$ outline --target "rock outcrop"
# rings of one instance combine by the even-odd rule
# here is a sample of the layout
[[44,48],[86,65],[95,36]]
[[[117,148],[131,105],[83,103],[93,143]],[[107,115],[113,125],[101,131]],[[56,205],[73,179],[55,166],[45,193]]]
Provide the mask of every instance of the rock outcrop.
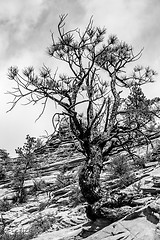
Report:
[[[125,239],[129,240],[134,239],[144,239],[153,240],[158,239],[159,229],[159,209],[158,194],[160,191],[160,168],[158,162],[153,162],[146,164],[146,168],[135,171],[135,182],[126,188],[120,191],[122,197],[130,194],[133,196],[138,195],[138,199],[134,199],[132,208],[123,201],[123,207],[114,209],[105,202],[101,204],[99,211],[103,211],[103,217],[99,219],[90,212],[92,210],[83,201],[78,185],[78,171],[85,158],[80,152],[78,144],[68,130],[66,125],[60,132],[50,137],[45,144],[35,151],[35,168],[31,169],[30,174],[26,177],[24,185],[28,195],[27,201],[22,204],[11,204],[15,193],[11,186],[11,177],[0,181],[0,214],[1,212],[0,229],[4,232],[11,233],[21,230],[28,231],[32,228],[40,229],[37,233],[38,235],[37,240],[47,240],[51,239],[58,240],[79,240],[85,238],[89,240],[116,240]],[[118,178],[113,180],[109,179],[108,162],[101,175],[101,183],[104,189],[104,193],[117,191],[120,187],[120,182]],[[89,220],[86,216],[87,210],[91,216]],[[12,167],[16,163],[16,159],[12,159]],[[121,216],[119,222],[116,216]],[[111,217],[115,219],[109,219],[109,213]],[[121,211],[121,215],[116,214]],[[104,218],[105,213],[107,218]],[[10,205],[8,206],[7,200]]]

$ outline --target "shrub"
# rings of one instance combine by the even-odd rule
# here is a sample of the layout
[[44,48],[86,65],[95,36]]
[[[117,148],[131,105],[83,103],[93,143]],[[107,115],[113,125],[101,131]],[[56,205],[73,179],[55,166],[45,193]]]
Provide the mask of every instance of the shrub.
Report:
[[114,177],[119,177],[125,175],[129,170],[130,172],[130,167],[127,161],[127,157],[124,155],[119,155],[121,156],[114,157],[111,163],[111,172],[113,177],[116,178]]
[[73,183],[74,183],[75,180],[72,175],[68,174],[67,176],[63,171],[59,174],[58,173],[55,183],[55,187],[58,189],[65,187]]
[[120,155],[118,156],[113,158],[111,163],[110,168],[112,175],[110,177],[111,179],[115,178],[119,178],[119,184],[121,187],[122,188],[127,186],[131,184],[135,181],[135,177],[134,173],[131,172],[132,168],[132,166],[133,165],[129,164],[129,160],[128,156],[124,155]]
[[155,159],[153,159],[153,155],[152,152],[148,152],[147,154],[146,152],[145,158],[146,162],[151,162]]
[[142,182],[140,181],[137,182],[132,185],[133,187],[133,191],[136,193],[134,194],[141,195],[142,195],[142,191],[141,186],[142,188]]
[[0,164],[0,180],[4,180],[6,177],[6,173],[4,167],[3,168],[2,164]]
[[5,212],[9,210],[10,210],[10,209],[12,206],[11,202],[10,204],[9,202],[6,198],[2,198],[4,199],[0,200],[0,212]]
[[47,215],[44,217],[43,217],[40,215],[35,221],[32,225],[28,231],[24,231],[24,230],[17,231],[11,234],[9,233],[4,233],[0,235],[0,239],[3,240],[28,240],[32,239],[38,235],[39,234],[43,232],[44,232],[50,228],[55,221],[55,217],[52,215]]
[[147,157],[149,157],[149,155],[147,156],[148,155],[144,156],[137,156],[134,160],[134,165],[139,168],[145,168],[145,164],[147,161]]
[[72,190],[69,195],[69,201],[71,206],[74,207],[75,207],[81,203],[83,203],[85,201],[80,189],[79,186],[75,185],[72,185]]
[[53,223],[55,223],[55,217],[51,214],[47,214],[46,216],[42,217],[41,213],[38,218],[35,220],[30,229],[30,232],[35,232],[35,235],[37,235],[41,233],[46,231],[51,228]]
[[37,194],[37,192],[44,190],[46,188],[46,184],[44,180],[34,180],[33,182],[34,184],[31,190],[31,194]]
[[33,233],[35,232],[28,231],[30,232],[26,232],[22,230],[21,231],[17,231],[11,234],[9,233],[5,233],[0,236],[0,239],[3,240],[29,240],[33,238],[35,234]]
[[152,161],[159,161],[160,157],[160,140],[156,140],[154,146],[154,148],[151,154],[152,156]]
[[120,187],[123,188],[128,186],[135,182],[136,178],[135,179],[135,174],[130,172],[127,172],[127,173],[121,176],[120,177]]

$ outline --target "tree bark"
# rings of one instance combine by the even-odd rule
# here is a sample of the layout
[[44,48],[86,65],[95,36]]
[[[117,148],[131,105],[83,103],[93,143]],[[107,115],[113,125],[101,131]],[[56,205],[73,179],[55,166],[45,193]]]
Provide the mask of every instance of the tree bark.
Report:
[[98,201],[102,197],[101,193],[100,182],[100,176],[103,164],[102,150],[97,146],[91,146],[89,150],[89,154],[87,159],[82,168],[79,175],[79,183],[81,190],[82,193],[86,201],[90,204],[92,204]]
[[[93,221],[96,221],[96,219],[103,218],[111,222],[113,222],[125,216],[131,212],[132,212],[132,202],[133,196],[128,196],[127,194],[117,193],[112,194],[114,195],[109,195],[103,196],[100,185],[100,176],[103,165],[103,158],[102,151],[100,147],[96,145],[90,147],[90,144],[89,146],[88,157],[81,170],[79,174],[79,183],[84,199],[87,201],[88,205],[86,208],[86,213],[87,217]],[[110,150],[110,148],[108,148],[108,153]]]

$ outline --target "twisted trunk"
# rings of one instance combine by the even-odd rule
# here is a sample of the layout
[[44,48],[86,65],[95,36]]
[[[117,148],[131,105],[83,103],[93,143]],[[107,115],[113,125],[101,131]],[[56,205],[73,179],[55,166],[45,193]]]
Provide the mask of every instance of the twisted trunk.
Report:
[[[95,221],[99,218],[103,218],[107,220],[111,223],[123,217],[132,212],[132,207],[128,207],[128,206],[132,206],[132,200],[133,196],[127,196],[127,194],[119,193],[115,193],[111,196],[102,196],[102,194],[100,184],[100,176],[103,165],[103,159],[102,150],[99,146],[95,145],[91,146],[89,146],[89,152],[88,157],[81,170],[79,174],[79,183],[83,196],[89,205],[86,208],[86,213],[87,217],[93,221]],[[108,154],[112,148],[112,143],[108,148]],[[126,209],[122,207],[127,205]]]
[[90,204],[92,204],[98,201],[101,197],[100,178],[101,171],[103,166],[103,162],[102,151],[99,146],[91,146],[89,150],[90,154],[89,154],[87,159],[82,168],[79,175],[79,183],[81,190],[82,193],[86,201]]

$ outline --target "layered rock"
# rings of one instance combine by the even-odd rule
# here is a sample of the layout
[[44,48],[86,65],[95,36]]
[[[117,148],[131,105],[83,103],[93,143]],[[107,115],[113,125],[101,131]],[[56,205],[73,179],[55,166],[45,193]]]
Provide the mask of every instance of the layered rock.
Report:
[[[122,239],[131,239],[137,236],[141,239],[151,239],[155,233],[155,229],[158,229],[156,213],[153,213],[153,207],[148,208],[149,203],[155,201],[155,198],[147,195],[145,199],[138,198],[134,204],[139,208],[130,208],[123,203],[123,208],[114,209],[105,202],[100,206],[99,211],[103,211],[103,219],[97,219],[97,217],[91,221],[86,218],[86,214],[89,210],[83,203],[75,207],[71,199],[78,200],[79,196],[77,180],[79,168],[85,158],[79,151],[79,146],[66,125],[62,126],[57,134],[52,135],[43,146],[35,150],[35,168],[31,169],[29,176],[25,181],[25,187],[28,192],[33,188],[35,181],[45,183],[34,196],[30,195],[26,203],[12,208],[6,212],[1,211],[3,219],[6,225],[5,228],[7,232],[13,232],[21,229],[28,230],[34,222],[41,220],[54,218],[49,229],[50,232],[39,235],[37,239],[61,239],[65,240],[78,239],[92,235],[86,239],[100,240],[101,239],[115,240]],[[160,170],[157,163],[150,165],[146,168],[137,172],[137,182],[122,191],[128,194],[132,192],[134,195],[138,190],[140,196],[146,193],[152,193],[153,189],[157,193],[160,189],[159,185],[154,184],[160,180],[159,174]],[[104,188],[104,192],[109,190],[114,191],[119,187],[119,179],[109,180],[105,177],[109,174],[107,168],[102,172],[101,179],[101,183]],[[10,200],[13,198],[14,192],[10,187],[10,181],[6,179],[6,182],[1,182],[0,189],[0,197],[1,201],[5,197]],[[58,188],[55,188],[58,175],[60,175],[59,180],[63,182]],[[121,216],[122,220],[113,224],[110,223],[117,220],[117,216]],[[142,208],[138,206],[147,204],[147,208]],[[15,165],[16,159],[12,159],[12,165]],[[70,177],[72,182],[65,183]],[[102,228],[104,229],[94,234],[92,234]],[[107,216],[111,216],[113,218],[108,220]],[[147,230],[143,230],[146,224]],[[106,219],[104,219],[104,213],[106,214]],[[121,211],[121,215],[116,214]],[[128,218],[122,218],[127,215]],[[150,209],[149,211],[145,209]]]

